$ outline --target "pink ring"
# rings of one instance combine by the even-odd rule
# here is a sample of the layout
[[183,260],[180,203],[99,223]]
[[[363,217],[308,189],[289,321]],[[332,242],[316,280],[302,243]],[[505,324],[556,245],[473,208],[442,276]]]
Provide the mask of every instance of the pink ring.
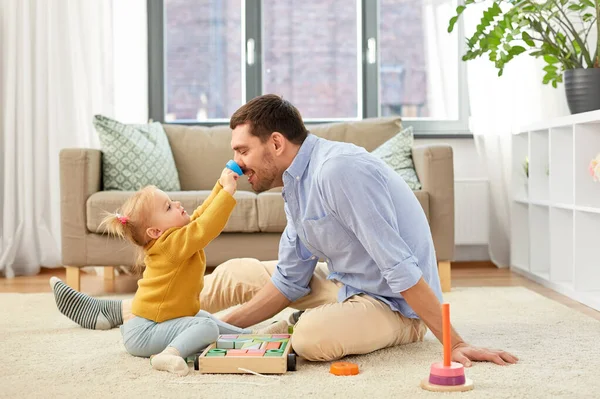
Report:
[[430,374],[437,376],[444,377],[455,377],[464,375],[464,366],[460,363],[455,362],[451,362],[451,367],[445,367],[442,362],[438,362],[431,365]]

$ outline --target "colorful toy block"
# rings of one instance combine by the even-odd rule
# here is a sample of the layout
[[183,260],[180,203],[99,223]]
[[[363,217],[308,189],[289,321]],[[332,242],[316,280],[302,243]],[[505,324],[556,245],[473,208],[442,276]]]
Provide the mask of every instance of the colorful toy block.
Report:
[[289,334],[267,335],[230,335],[220,335],[216,341],[195,358],[194,368],[202,373],[231,373],[242,374],[247,372],[242,369],[251,370],[258,373],[269,374],[279,374],[296,369],[296,355],[293,353]]
[[242,339],[238,339],[234,341],[234,349],[240,349],[244,348],[244,345],[248,343],[252,343],[253,342],[252,340]]
[[274,349],[280,349],[281,343],[282,342],[267,342],[266,345],[265,349],[267,350]]
[[216,348],[223,349],[234,349],[235,347],[235,343],[236,341],[229,339],[218,339],[217,343],[216,344]]
[[251,341],[246,341],[241,348],[244,349],[260,349],[261,344],[262,344],[261,342]]

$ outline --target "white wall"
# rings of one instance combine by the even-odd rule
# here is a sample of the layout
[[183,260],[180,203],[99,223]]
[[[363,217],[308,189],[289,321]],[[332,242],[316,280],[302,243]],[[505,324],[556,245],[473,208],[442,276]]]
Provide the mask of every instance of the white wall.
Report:
[[490,259],[487,246],[489,230],[488,178],[485,165],[478,152],[473,139],[416,139],[415,145],[443,143],[452,146],[453,152],[455,183],[455,240],[456,244],[454,257],[454,261],[481,261]]

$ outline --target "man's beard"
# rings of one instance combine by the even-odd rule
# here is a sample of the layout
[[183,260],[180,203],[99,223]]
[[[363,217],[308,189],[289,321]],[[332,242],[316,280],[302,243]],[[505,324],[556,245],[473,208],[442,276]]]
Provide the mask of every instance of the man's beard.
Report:
[[255,170],[255,180],[252,187],[255,192],[260,193],[269,190],[274,187],[274,183],[277,177],[277,169],[275,165],[274,160],[272,154],[266,153],[263,159],[263,164],[260,170]]

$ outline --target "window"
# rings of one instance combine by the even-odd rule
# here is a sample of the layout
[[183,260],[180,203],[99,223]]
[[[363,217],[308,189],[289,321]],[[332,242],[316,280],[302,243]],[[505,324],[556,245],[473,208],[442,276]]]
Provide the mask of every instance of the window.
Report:
[[358,23],[357,4],[347,0],[309,0],[299,1],[263,0],[263,56],[262,67],[263,93],[277,93],[282,95],[294,104],[301,112],[304,119],[332,119],[357,118],[360,114],[358,107]]
[[200,124],[227,123],[232,113],[249,99],[264,93],[278,93],[298,107],[307,123],[342,120],[352,120],[380,116],[402,115],[405,125],[412,125],[419,134],[468,134],[467,123],[468,112],[465,67],[459,56],[462,52],[462,25],[450,35],[447,31],[448,22],[461,0],[148,0],[149,25],[150,113],[152,119],[165,122]]
[[205,0],[190,2],[190,0],[164,0],[165,21],[164,42],[165,63],[164,84],[166,104],[164,121],[200,121],[228,119],[234,111],[242,105],[242,82],[241,45],[242,41],[241,22],[242,0]]
[[401,115],[405,117],[430,118],[440,120],[458,119],[458,88],[457,84],[458,64],[458,41],[447,33],[447,22],[452,16],[447,11],[453,12],[453,7],[443,7],[444,3],[449,6],[452,1],[439,1],[437,6],[433,6],[433,1],[397,0],[380,0],[379,37],[380,49],[379,86],[380,110],[381,115]]

